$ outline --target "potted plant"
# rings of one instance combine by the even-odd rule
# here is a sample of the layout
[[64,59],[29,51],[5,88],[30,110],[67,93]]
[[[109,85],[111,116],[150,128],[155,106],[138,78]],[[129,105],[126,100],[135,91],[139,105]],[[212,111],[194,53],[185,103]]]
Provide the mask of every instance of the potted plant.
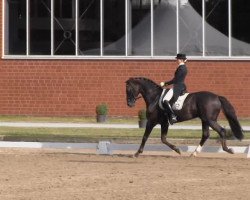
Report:
[[107,104],[103,103],[102,103],[96,106],[96,116],[97,122],[105,122],[107,118],[108,111],[108,107]]
[[139,124],[139,128],[145,128],[147,123],[146,109],[142,109],[138,111],[138,115],[139,121],[138,120]]

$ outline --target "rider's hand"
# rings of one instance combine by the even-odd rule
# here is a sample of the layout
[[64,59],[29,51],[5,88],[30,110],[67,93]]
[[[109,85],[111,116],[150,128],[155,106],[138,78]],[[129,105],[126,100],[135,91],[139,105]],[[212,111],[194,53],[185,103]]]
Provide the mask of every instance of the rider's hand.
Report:
[[165,82],[161,82],[160,85],[161,87],[165,86]]

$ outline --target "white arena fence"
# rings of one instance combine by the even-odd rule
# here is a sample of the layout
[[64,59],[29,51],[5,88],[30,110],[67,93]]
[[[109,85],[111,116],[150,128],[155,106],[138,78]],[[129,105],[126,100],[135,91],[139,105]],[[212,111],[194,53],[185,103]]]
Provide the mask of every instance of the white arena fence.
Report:
[[[43,149],[41,148],[48,149],[88,149],[95,150],[97,154],[106,155],[112,155],[114,151],[137,151],[139,147],[139,144],[122,144],[112,143],[109,141],[101,141],[98,143],[65,143],[43,142],[15,142],[1,141],[0,144],[0,148],[28,148]],[[144,151],[172,151],[172,149],[171,149],[165,145],[161,144],[149,144],[145,145]],[[246,158],[250,158],[250,145],[246,146],[228,146],[233,149],[235,153],[244,154],[246,154]],[[220,146],[204,146],[201,152],[214,153],[225,153]],[[194,152],[197,147],[198,146],[179,146],[180,150],[183,152]]]

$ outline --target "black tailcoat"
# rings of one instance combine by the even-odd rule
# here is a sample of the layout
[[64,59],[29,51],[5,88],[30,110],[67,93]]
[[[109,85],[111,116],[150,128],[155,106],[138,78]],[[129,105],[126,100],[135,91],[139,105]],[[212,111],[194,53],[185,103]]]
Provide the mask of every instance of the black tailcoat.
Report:
[[170,99],[170,104],[174,103],[182,93],[186,91],[185,78],[187,74],[187,68],[185,64],[180,64],[182,65],[179,65],[175,72],[174,78],[172,80],[168,81],[165,82],[165,84],[169,85],[173,84],[174,95],[173,96],[171,100]]

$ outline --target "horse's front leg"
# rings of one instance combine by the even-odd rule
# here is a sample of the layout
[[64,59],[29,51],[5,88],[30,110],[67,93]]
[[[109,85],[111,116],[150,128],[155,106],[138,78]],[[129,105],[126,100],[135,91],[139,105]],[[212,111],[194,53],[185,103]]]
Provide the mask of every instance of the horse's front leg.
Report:
[[181,154],[181,152],[179,148],[178,148],[174,145],[168,142],[166,138],[167,136],[169,125],[168,123],[162,123],[161,126],[161,139],[162,143],[163,143],[179,154]]
[[155,125],[156,124],[153,124],[149,121],[148,120],[146,127],[142,140],[141,144],[138,150],[134,155],[134,157],[138,157],[140,153],[141,154],[142,153],[146,142],[149,136],[152,131],[152,130]]

